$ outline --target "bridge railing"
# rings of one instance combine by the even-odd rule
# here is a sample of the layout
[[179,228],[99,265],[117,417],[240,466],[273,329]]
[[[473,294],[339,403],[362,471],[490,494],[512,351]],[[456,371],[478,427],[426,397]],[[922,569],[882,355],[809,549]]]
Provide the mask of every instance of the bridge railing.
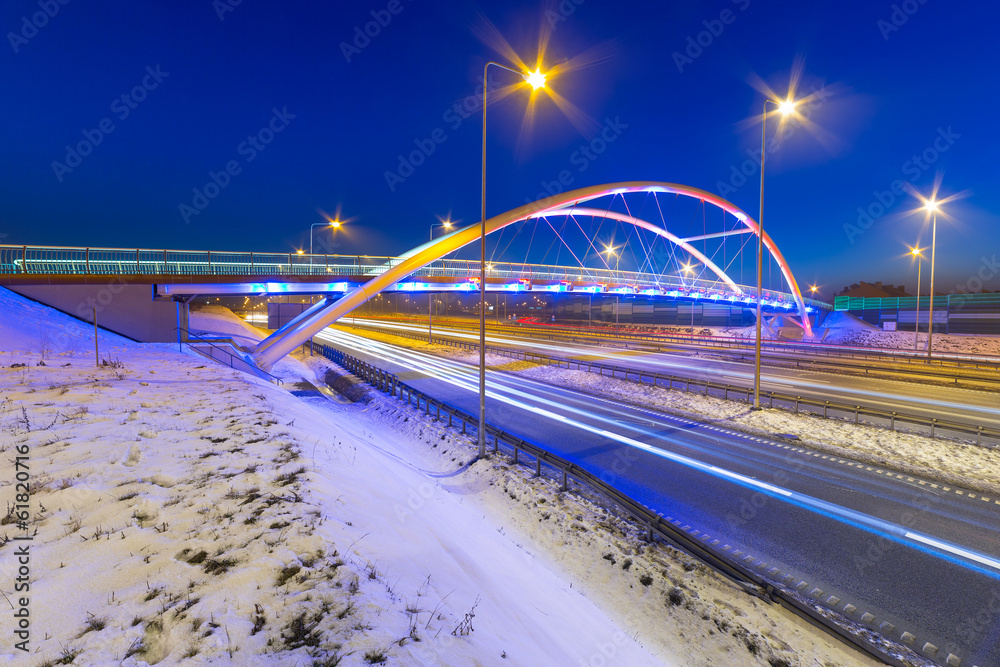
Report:
[[[0,245],[0,274],[124,275],[247,276],[374,276],[385,272],[403,260],[396,257],[285,253],[151,249]],[[690,279],[670,274],[596,268],[500,262],[489,262],[487,277],[517,282],[556,281],[589,283],[602,292],[608,286],[642,289],[652,288],[665,291],[677,291],[678,296],[700,295],[702,299],[747,306],[756,299],[754,287],[741,287],[743,295],[736,295],[719,280]],[[434,261],[413,273],[413,277],[470,279],[480,275],[479,261],[445,258]],[[791,310],[795,304],[789,293],[776,290],[763,290],[763,299]],[[829,304],[805,298],[809,306],[830,309]]]

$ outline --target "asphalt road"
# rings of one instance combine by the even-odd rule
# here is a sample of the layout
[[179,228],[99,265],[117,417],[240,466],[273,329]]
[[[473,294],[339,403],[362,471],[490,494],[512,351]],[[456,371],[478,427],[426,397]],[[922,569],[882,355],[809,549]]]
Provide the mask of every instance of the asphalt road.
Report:
[[[899,642],[905,631],[916,638],[912,646],[920,653],[927,642],[939,648],[935,659],[943,664],[950,652],[961,659],[961,665],[1000,666],[1000,500],[905,475],[890,475],[857,463],[808,451],[789,443],[751,436],[492,371],[488,379],[487,420],[501,429],[540,445],[592,471],[642,503],[668,517],[729,554],[749,561],[763,574],[843,612],[846,604],[851,618]],[[394,373],[418,389],[475,415],[478,404],[477,368],[330,329],[317,336],[348,353]]]
[[[1000,393],[942,386],[925,383],[872,378],[795,368],[763,367],[762,372],[762,390],[909,414],[918,416],[1000,428]],[[668,350],[658,353],[634,349],[607,348],[598,343],[591,344],[547,341],[487,331],[487,344],[515,349],[523,349],[554,356],[599,360],[635,369],[647,370],[727,384],[752,387],[754,379],[753,368],[745,363],[709,357],[691,357],[687,351],[674,353]],[[357,318],[343,323],[412,332],[426,332],[426,326]],[[478,332],[449,327],[434,327],[434,336],[470,342],[478,341]]]

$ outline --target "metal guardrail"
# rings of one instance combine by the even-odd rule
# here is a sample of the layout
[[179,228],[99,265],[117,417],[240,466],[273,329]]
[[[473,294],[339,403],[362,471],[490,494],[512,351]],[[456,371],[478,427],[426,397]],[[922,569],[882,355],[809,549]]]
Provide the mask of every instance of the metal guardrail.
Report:
[[[1000,370],[1000,361],[986,355],[964,354],[932,357],[929,361],[925,355],[912,354],[905,350],[894,351],[888,349],[881,351],[856,350],[851,348],[837,349],[830,345],[769,341],[762,341],[762,347],[772,350],[807,354],[817,356],[836,356],[868,361],[885,361],[887,357],[894,361],[918,364],[963,367],[971,365],[976,369]],[[672,334],[649,334],[622,332],[587,331],[586,335],[607,338],[617,338],[660,343],[689,344],[707,347],[722,347],[732,349],[753,349],[754,343],[752,338],[726,337],[701,337]],[[514,325],[498,324],[493,327],[515,331],[529,330],[534,333],[542,333],[555,340],[560,337],[552,332],[573,336],[579,332],[566,328],[539,327],[530,325]],[[586,342],[583,338],[574,340]]]
[[[494,455],[502,449],[511,452],[513,464],[519,465],[522,452],[535,459],[535,476],[541,476],[543,462],[561,476],[561,490],[568,491],[570,478],[587,486],[608,499],[646,529],[650,543],[657,536],[695,557],[735,582],[748,592],[763,600],[780,604],[805,620],[863,652],[890,665],[902,667],[906,664],[884,650],[881,645],[870,640],[868,633],[851,632],[849,622],[839,623],[833,619],[829,610],[820,608],[794,592],[766,579],[740,561],[733,560],[703,541],[667,520],[661,515],[622,492],[593,473],[537,444],[525,440],[487,423],[485,427],[486,443],[492,438]],[[449,427],[455,427],[456,420],[460,423],[463,435],[467,433],[467,427],[479,428],[478,418],[448,403],[438,400],[400,380],[398,376],[360,360],[334,347],[322,344],[318,346],[321,354],[377,389],[420,409],[437,421],[447,418]]]
[[[229,343],[234,349],[238,346],[231,338],[205,338],[182,327],[175,327],[175,329],[185,333],[190,340],[184,341],[178,341],[179,350],[182,342],[186,342],[191,349],[205,357],[217,362],[224,363],[235,370],[239,370],[250,373],[279,385],[283,385],[283,381],[279,378],[248,362],[242,357],[214,343],[219,342]],[[220,359],[212,354],[207,353],[191,344],[191,338],[196,339],[197,343],[207,345],[227,357],[227,359]],[[239,363],[234,364],[234,360]]]
[[[968,354],[939,353],[930,359],[904,350],[866,351],[853,348],[837,349],[833,345],[816,343],[802,344],[762,340],[762,349],[780,352],[871,361],[901,361],[910,364],[952,367],[959,369],[971,367],[976,370],[1000,370],[1000,363],[995,356]],[[709,348],[716,347],[753,350],[754,340],[734,337],[703,337],[664,333],[658,334],[601,331],[595,327],[582,332],[575,328],[554,326],[541,327],[530,324],[504,324],[496,323],[489,326],[502,332],[506,331],[522,333],[528,331],[541,338],[556,341],[566,340],[584,343],[593,342],[592,338],[632,340],[660,344],[691,345]],[[478,325],[474,328],[460,320],[437,318],[439,326],[450,326],[478,331]],[[396,321],[372,315],[365,315],[365,319]],[[426,319],[408,318],[414,321],[426,322]]]
[[[769,407],[789,410],[796,413],[886,428],[899,432],[899,425],[919,426],[923,431],[906,430],[911,433],[925,434],[935,438],[966,441],[957,437],[947,438],[942,434],[947,433],[975,436],[975,445],[993,448],[1000,447],[1000,429],[875,409],[854,405],[767,391],[761,391],[761,404],[766,398]],[[741,399],[749,404],[753,396],[753,388],[626,367],[610,364],[559,357],[487,345],[486,351],[502,356],[600,374],[641,383],[726,399]],[[434,342],[464,349],[479,350],[478,343],[449,340],[439,335]],[[373,328],[382,333],[420,340],[427,340],[427,335]]]
[[[400,257],[224,251],[193,251],[189,250],[8,245],[0,244],[0,274],[153,275],[222,275],[245,276],[299,275],[308,276],[375,276],[403,262]],[[515,281],[527,280],[580,281],[606,285],[653,287],[659,289],[701,293],[703,301],[712,301],[713,293],[720,303],[732,300],[732,306],[746,306],[755,299],[756,289],[751,286],[741,286],[744,294],[737,298],[722,281],[698,280],[681,280],[673,276],[596,267],[573,267],[519,263],[491,262],[488,277]],[[479,261],[443,258],[436,260],[411,274],[418,277],[451,277],[463,279],[480,275]],[[781,306],[794,309],[792,294],[776,290],[762,290],[763,299],[780,302]],[[831,310],[833,305],[803,297],[804,302],[814,308]]]

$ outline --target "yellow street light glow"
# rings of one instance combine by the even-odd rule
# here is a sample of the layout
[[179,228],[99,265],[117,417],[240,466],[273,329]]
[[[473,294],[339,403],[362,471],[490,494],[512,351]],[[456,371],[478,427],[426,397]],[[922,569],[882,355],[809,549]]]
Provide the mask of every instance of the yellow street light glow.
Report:
[[338,220],[331,220],[330,222],[330,226],[336,229],[340,227],[342,223]]
[[447,220],[442,222],[442,224],[446,229],[450,229],[452,226],[452,222],[449,220]]
[[303,254],[304,251],[300,249],[296,251],[299,255]]
[[488,271],[492,271],[493,269],[493,265],[490,263],[489,262],[486,266],[486,267]]
[[931,199],[926,201],[923,208],[931,212],[936,212],[939,208],[938,204],[935,200]]
[[688,264],[684,266],[683,269],[685,272],[689,272],[693,270],[693,266],[690,264]]
[[533,72],[526,73],[522,75],[526,82],[535,90],[546,87],[546,75],[540,72],[540,69],[537,69]]
[[915,256],[919,256],[923,253],[921,253],[921,249],[917,247],[913,247],[915,248],[911,248],[911,254]]
[[778,107],[779,111],[782,115],[786,116],[794,112],[796,107],[798,103],[796,101],[789,99],[779,103]]
[[817,291],[818,291],[818,287],[815,285],[811,285],[810,287],[810,291],[814,293]]

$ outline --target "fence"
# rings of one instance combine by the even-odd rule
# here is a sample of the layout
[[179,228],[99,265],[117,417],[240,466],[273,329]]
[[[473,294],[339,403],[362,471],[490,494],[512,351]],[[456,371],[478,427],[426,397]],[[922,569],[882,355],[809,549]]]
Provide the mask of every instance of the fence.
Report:
[[[931,437],[972,442],[972,436],[977,446],[1000,447],[1000,429],[865,407],[861,406],[761,390],[761,404],[767,401],[768,407],[786,409],[798,414],[804,414],[886,428],[900,432],[899,426],[910,426],[905,432],[927,435]],[[487,353],[574,370],[579,370],[671,389],[678,389],[718,398],[742,400],[751,403],[754,391],[752,387],[718,383],[702,379],[685,377],[597,362],[565,358],[487,345]],[[469,350],[479,350],[479,344],[446,339],[439,336],[434,342]],[[382,333],[425,341],[428,336],[414,333],[377,329]]]
[[[884,645],[864,634],[851,631],[846,623],[841,624],[793,591],[778,587],[748,567],[745,561],[736,561],[684,530],[679,521],[672,522],[602,480],[595,474],[541,447],[486,423],[485,430],[487,444],[492,436],[493,453],[510,452],[515,465],[520,464],[521,452],[533,458],[535,475],[541,476],[543,463],[561,477],[561,490],[569,490],[569,480],[573,479],[601,494],[646,529],[650,543],[656,535],[697,558],[738,584],[749,593],[769,602],[777,602],[801,617],[865,653],[889,664],[901,667],[906,664],[885,650]],[[449,427],[454,427],[457,420],[464,435],[468,427],[479,428],[478,418],[454,406],[436,399],[399,380],[398,376],[376,367],[330,346],[319,345],[320,352],[326,357],[377,389],[420,409],[437,421],[447,418]]]
[[[238,354],[215,343],[224,343],[234,350],[238,347],[232,339],[224,338],[206,338],[191,332],[182,327],[176,327],[179,333],[182,332],[188,337],[187,341],[189,348],[201,355],[218,362],[224,363],[231,368],[252,374],[279,385],[283,384],[281,379],[261,369]],[[208,349],[201,349],[199,345],[205,345]],[[196,340],[198,345],[192,343],[191,338]],[[178,348],[182,342],[178,339]]]

